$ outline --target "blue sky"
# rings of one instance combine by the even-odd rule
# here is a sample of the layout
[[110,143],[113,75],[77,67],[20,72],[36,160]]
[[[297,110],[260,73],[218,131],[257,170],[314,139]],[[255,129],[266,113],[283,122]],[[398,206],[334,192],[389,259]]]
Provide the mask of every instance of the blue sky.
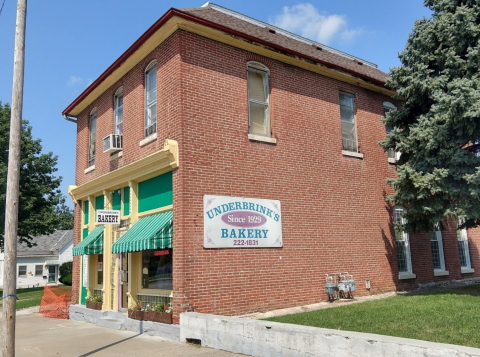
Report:
[[[30,0],[28,4],[27,20],[23,118],[31,122],[34,138],[41,138],[45,152],[51,151],[59,157],[57,174],[63,177],[61,189],[66,196],[68,185],[75,183],[75,124],[64,120],[60,113],[150,26],[171,7],[182,8],[202,6],[204,2],[187,0],[135,0],[85,0],[81,1],[63,0]],[[270,23],[376,64],[385,72],[399,64],[398,53],[402,51],[416,19],[430,16],[430,11],[422,6],[423,1],[417,0],[399,1],[389,0],[295,1],[291,0],[271,1],[239,1],[219,0],[215,3],[262,21]],[[11,103],[16,6],[16,0],[6,0],[0,19],[0,101]]]

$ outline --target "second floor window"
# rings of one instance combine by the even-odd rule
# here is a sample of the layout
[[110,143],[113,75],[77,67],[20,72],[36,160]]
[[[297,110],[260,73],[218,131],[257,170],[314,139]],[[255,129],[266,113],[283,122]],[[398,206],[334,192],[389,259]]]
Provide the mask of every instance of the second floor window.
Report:
[[121,135],[123,134],[123,87],[120,87],[115,94],[114,99],[114,134]]
[[[392,103],[388,102],[383,102],[383,107],[384,117],[386,117],[386,114],[391,111],[396,111],[397,109]],[[392,148],[388,149],[388,157],[389,161],[396,161],[398,156],[396,151]],[[392,131],[392,127],[386,127],[386,133],[388,134]]]
[[157,96],[156,73],[156,61],[152,61],[148,66],[145,72],[145,138],[157,132]]
[[97,110],[95,107],[91,112],[89,116],[89,146],[88,165],[89,167],[95,165],[96,141],[96,126],[97,114]]
[[255,135],[266,136],[270,136],[270,125],[269,102],[269,86],[268,82],[269,72],[267,68],[261,64],[256,62],[249,62],[247,65],[248,100],[249,110],[249,133]]
[[340,106],[341,122],[342,142],[342,146],[343,150],[353,152],[358,152],[358,147],[356,131],[355,118],[354,96],[350,94],[340,92]]

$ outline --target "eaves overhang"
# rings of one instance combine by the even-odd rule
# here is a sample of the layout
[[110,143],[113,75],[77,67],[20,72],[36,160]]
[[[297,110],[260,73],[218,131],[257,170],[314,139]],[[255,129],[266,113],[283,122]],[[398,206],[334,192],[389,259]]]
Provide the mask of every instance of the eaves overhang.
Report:
[[77,117],[84,109],[137,64],[149,53],[178,29],[183,29],[221,42],[288,63],[349,83],[391,96],[395,94],[394,90],[385,86],[385,82],[350,69],[303,54],[293,50],[221,25],[211,21],[194,16],[177,9],[171,8],[158,20],[138,39],[63,111],[62,115]]

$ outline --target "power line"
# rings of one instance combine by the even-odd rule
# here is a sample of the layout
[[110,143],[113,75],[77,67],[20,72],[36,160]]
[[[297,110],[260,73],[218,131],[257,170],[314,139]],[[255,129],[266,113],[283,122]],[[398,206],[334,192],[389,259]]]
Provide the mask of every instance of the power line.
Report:
[[3,0],[2,7],[1,5],[0,12],[0,17],[5,3],[5,0]]

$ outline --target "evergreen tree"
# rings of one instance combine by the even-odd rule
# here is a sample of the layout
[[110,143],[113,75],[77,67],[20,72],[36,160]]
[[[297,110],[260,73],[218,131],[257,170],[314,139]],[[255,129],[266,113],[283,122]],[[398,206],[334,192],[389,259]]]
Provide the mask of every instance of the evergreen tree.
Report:
[[425,4],[432,12],[431,18],[416,21],[414,28],[408,39],[406,47],[400,55],[401,65],[391,70],[387,85],[397,90],[397,97],[402,102],[400,110],[388,113],[385,122],[386,126],[394,128],[381,144],[385,150],[392,148],[402,153],[397,165],[398,178],[388,179],[389,184],[396,190],[388,199],[408,209],[406,229],[411,232],[430,231],[436,223],[450,217],[465,218],[462,228],[478,226],[480,222],[480,16],[480,0],[426,0]]
[[[18,235],[20,240],[29,244],[30,237],[51,233],[56,229],[70,229],[73,225],[73,214],[69,208],[65,206],[65,200],[58,189],[62,178],[53,176],[56,171],[57,157],[50,152],[46,154],[42,152],[41,140],[32,138],[31,126],[27,125],[29,121],[23,120],[22,125],[21,160],[18,223]],[[0,101],[0,247],[3,248],[5,225],[5,213],[7,178],[10,119],[10,108],[8,104],[3,105]]]

